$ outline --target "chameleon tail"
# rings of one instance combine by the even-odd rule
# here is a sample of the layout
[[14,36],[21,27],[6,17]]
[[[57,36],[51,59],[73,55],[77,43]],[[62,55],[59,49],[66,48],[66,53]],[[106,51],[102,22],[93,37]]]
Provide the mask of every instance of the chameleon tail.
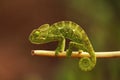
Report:
[[84,58],[81,58],[79,62],[79,66],[81,69],[81,70],[85,71],[89,71],[93,69],[96,63],[96,62],[91,60],[91,59],[87,57],[82,57]]
[[90,59],[89,57],[85,57],[81,58],[79,62],[79,66],[81,69],[81,70],[85,71],[89,71],[93,69],[95,67],[96,63],[96,56],[92,46],[90,42],[90,41],[85,42],[88,44],[89,43],[91,45],[87,46],[85,47],[87,47],[87,51],[90,55]]

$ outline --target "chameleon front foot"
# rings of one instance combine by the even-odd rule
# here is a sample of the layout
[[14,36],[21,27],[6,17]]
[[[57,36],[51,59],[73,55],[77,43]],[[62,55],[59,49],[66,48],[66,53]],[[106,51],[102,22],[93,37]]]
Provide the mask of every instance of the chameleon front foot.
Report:
[[55,56],[56,56],[62,51],[57,50],[55,50]]
[[55,51],[55,55],[57,56],[60,52],[61,53],[65,51],[59,48],[58,47]]

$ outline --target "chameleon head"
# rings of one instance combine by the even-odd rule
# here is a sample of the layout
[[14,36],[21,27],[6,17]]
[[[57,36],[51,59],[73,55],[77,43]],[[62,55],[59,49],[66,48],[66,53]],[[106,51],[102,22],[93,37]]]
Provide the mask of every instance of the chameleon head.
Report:
[[46,42],[46,39],[48,31],[49,25],[47,24],[45,24],[41,26],[37,29],[34,29],[31,33],[29,37],[29,41],[32,43],[37,44],[42,44]]

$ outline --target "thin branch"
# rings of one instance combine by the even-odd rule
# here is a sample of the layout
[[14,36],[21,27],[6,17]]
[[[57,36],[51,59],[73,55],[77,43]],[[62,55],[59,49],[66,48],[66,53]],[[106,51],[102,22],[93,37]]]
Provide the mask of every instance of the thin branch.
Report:
[[[55,51],[39,50],[33,50],[31,51],[32,55],[43,56],[54,57],[66,57],[66,52],[59,53],[57,56],[55,56]],[[95,52],[97,58],[115,58],[119,57],[120,59],[120,51],[111,51],[109,52]],[[90,55],[86,52],[79,53],[77,52],[73,52],[71,56],[72,57],[77,58],[84,57],[82,56],[90,57]]]

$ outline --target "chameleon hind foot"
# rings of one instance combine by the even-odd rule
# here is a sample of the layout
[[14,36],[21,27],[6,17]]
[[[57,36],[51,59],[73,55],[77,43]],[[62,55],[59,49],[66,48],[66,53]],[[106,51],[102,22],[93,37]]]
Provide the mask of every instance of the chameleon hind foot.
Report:
[[84,50],[78,50],[78,54],[81,54],[83,51]]
[[67,49],[66,52],[67,56],[70,57],[72,53],[72,50],[71,49]]
[[71,56],[73,48],[76,48],[78,50],[78,54],[83,52],[84,49],[85,51],[84,45],[82,44],[71,41],[69,44],[69,46],[67,50],[66,49],[67,56]]

